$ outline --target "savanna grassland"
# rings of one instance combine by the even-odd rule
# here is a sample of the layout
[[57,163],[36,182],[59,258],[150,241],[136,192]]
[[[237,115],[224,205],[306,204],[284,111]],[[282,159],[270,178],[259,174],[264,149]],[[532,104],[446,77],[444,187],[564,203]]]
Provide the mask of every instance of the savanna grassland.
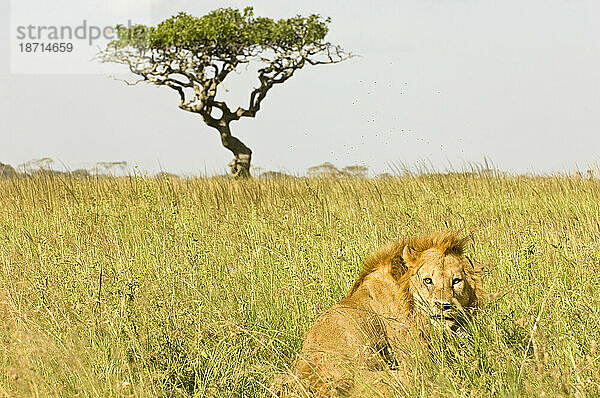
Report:
[[416,366],[408,384],[396,387],[397,396],[530,396],[600,396],[600,180],[567,177],[497,177],[457,174],[376,179],[293,179],[236,181],[231,179],[75,178],[47,177],[0,180],[0,396],[59,396],[72,397],[148,396],[243,397],[270,396],[266,387],[292,364],[306,330],[317,315],[345,295],[359,271],[362,260],[378,246],[397,237],[452,228],[473,236],[469,252],[476,261],[486,263],[485,288],[502,296],[484,309],[466,333],[445,336]]

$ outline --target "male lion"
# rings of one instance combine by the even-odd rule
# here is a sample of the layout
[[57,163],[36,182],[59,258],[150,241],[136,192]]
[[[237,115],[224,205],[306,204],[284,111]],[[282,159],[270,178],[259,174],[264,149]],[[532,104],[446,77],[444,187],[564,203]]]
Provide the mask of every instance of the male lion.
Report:
[[292,377],[286,384],[295,384],[295,390],[306,396],[365,396],[370,391],[376,391],[378,396],[388,395],[384,375],[394,369],[402,368],[403,354],[407,347],[415,347],[424,339],[425,331],[434,324],[454,331],[472,310],[478,306],[485,295],[480,282],[481,266],[472,263],[463,253],[465,241],[452,232],[441,232],[429,235],[397,241],[379,250],[364,262],[363,269],[347,296],[319,317],[308,331]]

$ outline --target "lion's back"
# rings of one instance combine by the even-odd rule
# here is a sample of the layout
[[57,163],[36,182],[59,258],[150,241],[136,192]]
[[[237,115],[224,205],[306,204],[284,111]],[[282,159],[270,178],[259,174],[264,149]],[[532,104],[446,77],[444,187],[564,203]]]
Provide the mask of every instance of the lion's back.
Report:
[[386,357],[381,355],[386,349],[387,340],[386,327],[380,318],[373,312],[356,302],[349,302],[348,297],[333,306],[316,320],[306,334],[304,342],[294,370],[294,375],[306,388],[311,388],[322,395],[326,395],[332,391],[343,391],[351,387],[355,372],[368,368],[374,369],[386,367]]

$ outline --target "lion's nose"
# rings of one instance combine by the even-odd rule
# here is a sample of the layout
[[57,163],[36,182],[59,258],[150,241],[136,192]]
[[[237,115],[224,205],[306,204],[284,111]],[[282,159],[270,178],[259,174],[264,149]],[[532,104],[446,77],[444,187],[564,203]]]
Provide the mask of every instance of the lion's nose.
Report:
[[444,311],[452,309],[454,307],[453,304],[447,302],[435,301],[435,303],[436,307],[442,311]]

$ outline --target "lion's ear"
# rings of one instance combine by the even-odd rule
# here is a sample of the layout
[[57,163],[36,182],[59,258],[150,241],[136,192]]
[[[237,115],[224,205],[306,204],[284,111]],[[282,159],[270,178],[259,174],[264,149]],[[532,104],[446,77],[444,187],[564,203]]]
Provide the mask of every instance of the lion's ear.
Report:
[[408,269],[406,262],[402,256],[400,252],[395,252],[393,256],[391,257],[390,262],[390,273],[395,277],[399,277],[406,273]]
[[402,256],[404,260],[408,263],[413,263],[417,260],[418,256],[418,253],[413,249],[406,245],[403,250]]

